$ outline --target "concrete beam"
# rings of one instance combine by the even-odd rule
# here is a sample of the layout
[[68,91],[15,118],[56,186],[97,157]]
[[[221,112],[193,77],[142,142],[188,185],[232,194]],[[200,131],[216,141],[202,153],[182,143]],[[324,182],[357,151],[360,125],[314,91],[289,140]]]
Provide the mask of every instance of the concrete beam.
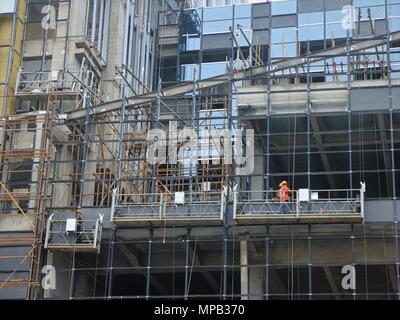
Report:
[[[4,233],[7,232],[23,232],[21,231],[31,232],[32,230],[32,226],[24,216],[20,214],[16,214],[12,213],[14,214],[1,214],[0,217],[0,232]],[[35,217],[33,215],[29,215],[29,217],[33,222]]]
[[390,281],[390,284],[392,288],[392,292],[397,293],[395,292],[399,292],[398,284],[397,283],[397,276],[396,267],[393,265],[389,265],[388,268],[389,277]]
[[140,263],[138,259],[135,254],[133,254],[131,250],[127,247],[127,245],[123,243],[119,243],[118,245],[119,249],[124,255],[128,260],[131,266],[134,267],[140,267]]
[[[324,272],[329,284],[331,289],[334,294],[338,294],[339,295],[339,292],[337,286],[337,282],[334,276],[331,271],[330,267],[324,266],[323,269]],[[335,295],[335,297],[334,295],[335,300],[340,300],[339,296]]]
[[[361,142],[359,141],[353,141],[352,144],[354,146],[358,146],[362,145],[365,146],[372,145],[376,145],[376,140],[369,140],[365,141],[365,140]],[[324,143],[324,147],[344,147],[348,146],[348,141],[344,142],[338,142]],[[271,151],[275,151],[275,152],[288,150],[289,146],[277,146],[275,147],[271,147]],[[318,148],[318,144],[313,144],[309,146],[312,148]],[[307,145],[297,145],[298,148],[307,148]],[[400,143],[400,139],[395,139],[394,142],[396,143]],[[389,143],[389,139],[384,141],[385,144]]]
[[272,268],[272,269],[269,270],[269,274],[270,292],[268,293],[271,293],[271,287],[272,287],[276,288],[276,292],[283,294],[287,293],[287,291],[283,284],[282,283],[277,272],[277,270]]
[[[384,118],[382,113],[377,113],[377,118],[378,126],[380,134],[380,141],[381,146],[383,149],[387,149],[388,147],[389,142],[387,138],[387,134],[385,130],[387,130],[385,124]],[[391,166],[389,159],[388,152],[384,150],[383,154],[383,158],[385,167],[387,184],[389,184],[389,180],[388,173],[387,171]],[[389,185],[387,186],[389,190]]]
[[[320,150],[321,154],[320,153],[322,163],[324,168],[325,172],[332,172],[328,157],[326,153],[326,150],[323,145],[323,141],[320,132],[320,127],[318,121],[316,117],[311,117],[311,123],[313,130],[315,134],[315,138],[317,143],[318,149]],[[327,175],[328,182],[330,187],[330,189],[336,189],[335,184],[335,182],[332,176],[333,175]]]
[[[119,249],[124,255],[128,260],[132,268],[133,267],[141,267],[140,263],[138,259],[134,253],[123,243],[119,243],[118,245]],[[155,278],[151,276],[150,282],[151,284],[159,293],[164,294],[168,294],[168,291],[164,284],[163,284]],[[147,276],[147,272],[144,268],[142,271],[143,275]]]
[[[201,267],[200,271],[211,288],[217,293],[220,291],[219,288],[219,287],[215,279],[211,273],[209,271],[202,268]],[[195,259],[194,262],[197,265],[201,265],[201,260],[200,262],[199,254],[194,254],[194,250],[189,245],[189,254]]]

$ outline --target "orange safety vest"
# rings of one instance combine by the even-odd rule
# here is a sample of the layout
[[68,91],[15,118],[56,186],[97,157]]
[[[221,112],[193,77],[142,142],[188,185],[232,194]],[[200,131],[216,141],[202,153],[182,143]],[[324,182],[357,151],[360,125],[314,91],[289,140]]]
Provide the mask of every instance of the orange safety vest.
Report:
[[279,200],[282,202],[288,202],[289,200],[289,192],[291,191],[288,186],[284,185],[285,186],[281,187],[279,194]]

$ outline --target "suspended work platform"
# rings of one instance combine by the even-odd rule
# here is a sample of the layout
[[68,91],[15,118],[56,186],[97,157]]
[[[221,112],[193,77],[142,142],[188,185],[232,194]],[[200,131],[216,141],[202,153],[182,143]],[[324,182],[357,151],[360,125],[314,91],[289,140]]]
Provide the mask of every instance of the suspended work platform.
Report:
[[45,249],[52,250],[79,252],[100,252],[101,239],[103,224],[103,214],[99,214],[99,217],[95,220],[88,220],[80,219],[75,217],[65,218],[64,219],[59,217],[55,218],[54,214],[52,214],[47,221],[45,244]]
[[290,191],[290,201],[279,201],[279,191],[241,192],[234,191],[234,211],[233,215],[234,219],[237,223],[361,223],[364,219],[364,197],[366,185],[361,183],[361,189],[344,189],[318,190],[302,189]]
[[144,194],[118,194],[114,190],[113,199],[111,221],[118,226],[128,226],[148,224],[154,224],[156,225],[166,223],[200,224],[204,223],[211,224],[222,224],[224,215],[225,205],[225,197],[224,192],[210,192],[200,193],[176,192],[173,194],[164,193]]

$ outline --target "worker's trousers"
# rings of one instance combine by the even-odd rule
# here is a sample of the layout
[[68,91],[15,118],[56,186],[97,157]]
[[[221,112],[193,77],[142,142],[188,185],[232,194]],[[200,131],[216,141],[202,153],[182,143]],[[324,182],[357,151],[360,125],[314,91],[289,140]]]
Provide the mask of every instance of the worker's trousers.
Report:
[[280,209],[280,213],[283,214],[288,214],[292,213],[290,211],[290,209],[287,203],[285,202],[281,202]]

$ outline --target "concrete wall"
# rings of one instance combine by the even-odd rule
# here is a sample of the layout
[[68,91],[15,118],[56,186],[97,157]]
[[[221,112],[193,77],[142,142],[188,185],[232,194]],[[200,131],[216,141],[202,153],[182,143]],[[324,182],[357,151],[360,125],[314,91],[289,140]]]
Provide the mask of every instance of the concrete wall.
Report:
[[[32,231],[32,227],[28,220],[21,214],[0,214],[0,232],[15,232],[28,231]],[[33,216],[30,216],[30,219],[33,220]]]
[[[388,90],[387,88],[388,84],[387,80],[372,80],[370,81],[353,81],[351,84],[350,97],[347,90],[347,82],[331,83],[317,83],[311,84],[311,103],[313,112],[346,112],[348,100],[353,111],[383,110],[389,110]],[[276,85],[271,87],[271,113],[276,114],[305,113],[307,108],[307,86],[304,84],[296,85]],[[238,89],[238,108],[243,116],[256,118],[261,117],[265,118],[266,110],[268,106],[268,98],[266,86],[245,86]],[[392,103],[394,109],[399,108],[399,101],[395,98],[400,96],[400,80],[392,79],[393,86],[392,91],[393,99]]]
[[11,115],[15,110],[15,105],[16,101],[14,97],[16,80],[21,61],[22,51],[23,28],[23,24],[26,8],[26,0],[16,1],[16,12],[14,15],[10,14],[0,15],[0,26],[1,30],[0,37],[0,114],[6,113]]
[[264,176],[265,164],[264,157],[258,156],[256,155],[260,155],[264,154],[263,146],[258,143],[257,143],[255,147],[254,154],[255,154],[254,165],[254,170],[252,174],[251,181],[251,199],[255,200],[257,199],[259,200],[264,198],[264,193],[261,191],[265,190],[264,183]]

